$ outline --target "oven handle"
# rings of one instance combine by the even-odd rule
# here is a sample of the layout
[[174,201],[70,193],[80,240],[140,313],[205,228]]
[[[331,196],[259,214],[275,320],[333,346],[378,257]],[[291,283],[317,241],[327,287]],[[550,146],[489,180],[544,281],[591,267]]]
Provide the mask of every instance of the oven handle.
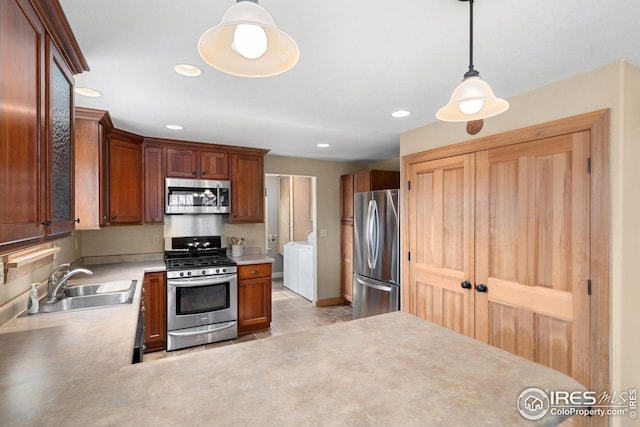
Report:
[[201,279],[196,278],[174,279],[167,279],[167,285],[177,287],[191,287],[209,285],[213,285],[228,282],[234,280],[236,280],[237,276],[236,274],[228,274],[224,275],[218,275]]
[[237,322],[233,321],[234,322],[226,322],[223,326],[219,326],[205,330],[200,331],[182,332],[168,331],[168,335],[179,337],[193,336],[207,334],[213,332],[219,331],[225,329],[235,326]]

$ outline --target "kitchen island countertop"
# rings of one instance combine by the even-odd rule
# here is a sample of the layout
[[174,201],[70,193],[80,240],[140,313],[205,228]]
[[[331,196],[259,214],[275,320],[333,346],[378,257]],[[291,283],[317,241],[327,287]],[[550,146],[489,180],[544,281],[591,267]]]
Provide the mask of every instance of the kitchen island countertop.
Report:
[[[17,318],[0,328],[0,364],[3,374],[0,380],[0,426],[135,426],[139,425],[172,426],[249,425],[272,426],[329,425],[339,426],[394,425],[410,426],[447,425],[556,425],[562,418],[547,415],[536,423],[522,418],[515,407],[519,393],[529,386],[552,390],[583,390],[581,385],[563,374],[442,328],[405,313],[397,312],[244,343],[235,344],[134,365],[131,361],[139,298],[139,291],[133,304],[111,308]],[[118,266],[96,268],[94,276],[84,282],[111,277],[141,279],[145,271],[157,271],[163,268],[158,264],[133,263],[118,270]]]

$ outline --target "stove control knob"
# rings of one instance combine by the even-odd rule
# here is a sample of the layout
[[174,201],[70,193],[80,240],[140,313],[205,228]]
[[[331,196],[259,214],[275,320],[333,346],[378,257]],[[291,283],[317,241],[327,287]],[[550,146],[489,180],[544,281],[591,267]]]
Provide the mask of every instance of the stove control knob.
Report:
[[202,270],[201,274],[204,275],[206,275],[206,270]]
[[227,269],[225,268],[224,267],[222,271],[224,272],[222,273],[225,273],[227,272]]
[[220,273],[220,269],[216,269],[216,274],[219,274]]
[[184,272],[180,272],[179,274],[181,277],[184,276]]
[[190,276],[192,274],[190,270],[188,273],[187,271],[187,275]]

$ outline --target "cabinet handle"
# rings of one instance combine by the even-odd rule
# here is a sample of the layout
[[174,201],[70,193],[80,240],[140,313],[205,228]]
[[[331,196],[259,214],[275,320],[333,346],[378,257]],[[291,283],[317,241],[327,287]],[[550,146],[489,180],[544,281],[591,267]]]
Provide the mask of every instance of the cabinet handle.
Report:
[[471,289],[472,285],[471,282],[467,281],[463,281],[460,286],[464,289]]
[[195,172],[194,170],[192,173],[193,176],[196,176],[197,174],[196,170]]
[[110,217],[112,218],[110,219],[114,220],[118,217],[114,215]]
[[205,170],[204,172],[203,170],[201,173],[202,176],[205,176],[206,174]]
[[52,223],[51,220],[47,220],[43,222],[41,222],[42,225],[47,226],[51,226]]
[[76,218],[74,222],[78,223],[79,225],[80,221],[80,218]]
[[476,286],[476,290],[477,292],[486,293],[488,291],[488,287],[484,284],[480,284]]
[[258,270],[254,269],[255,270],[251,270],[251,274],[257,274],[258,272]]
[[107,215],[103,215],[102,218],[103,219],[107,220],[106,219],[108,218]]
[[239,287],[243,287],[244,285],[243,284],[239,284]]

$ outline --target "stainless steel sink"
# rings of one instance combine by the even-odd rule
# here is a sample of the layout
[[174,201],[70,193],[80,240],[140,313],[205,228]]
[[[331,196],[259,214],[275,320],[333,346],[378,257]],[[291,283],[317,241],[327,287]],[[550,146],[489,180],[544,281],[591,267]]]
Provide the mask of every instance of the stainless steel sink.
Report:
[[[137,281],[131,280],[127,289],[122,281],[105,282],[71,286],[64,290],[66,297],[54,303],[41,303],[38,313],[50,313],[71,311],[106,307],[123,304],[128,304],[132,303],[135,293]],[[124,289],[119,291],[98,293],[101,288],[104,290],[115,289]]]

